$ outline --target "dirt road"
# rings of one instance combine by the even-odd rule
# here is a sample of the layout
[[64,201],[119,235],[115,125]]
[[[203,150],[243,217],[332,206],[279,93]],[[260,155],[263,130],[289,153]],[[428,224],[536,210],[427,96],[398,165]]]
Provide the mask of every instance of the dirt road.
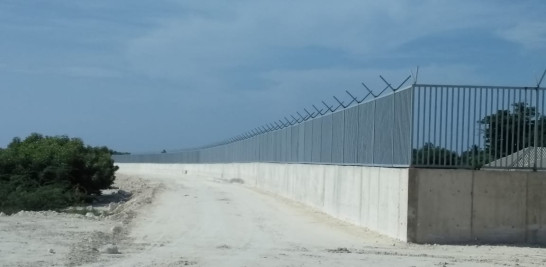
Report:
[[172,176],[141,177],[153,183],[162,183],[165,189],[151,205],[141,212],[130,234],[131,244],[122,249],[123,257],[111,263],[115,266],[173,266],[186,265],[209,266],[442,266],[541,265],[546,264],[545,250],[540,248],[494,246],[456,246],[410,245],[398,242],[336,220],[297,203],[255,190],[237,181],[228,181],[211,178],[176,175]]
[[[114,207],[111,212],[99,217],[70,215],[53,213],[24,213],[0,218],[0,266],[219,266],[541,266],[546,264],[545,248],[505,246],[457,246],[405,244],[339,221],[302,205],[252,188],[239,181],[231,181],[185,175],[150,175],[138,176],[124,175],[123,170],[118,176],[117,185],[134,193],[131,200]],[[108,252],[105,247],[116,244],[119,253]]]

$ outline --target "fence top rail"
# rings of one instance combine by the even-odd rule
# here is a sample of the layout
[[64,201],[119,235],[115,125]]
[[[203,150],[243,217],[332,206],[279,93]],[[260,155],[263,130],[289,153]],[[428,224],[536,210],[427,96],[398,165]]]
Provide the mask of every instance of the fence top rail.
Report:
[[546,90],[546,87],[528,86],[524,87],[520,86],[496,86],[474,85],[459,85],[439,84],[416,84],[412,85],[416,88],[421,87],[433,87],[454,88],[473,88],[494,89],[507,89],[526,90]]

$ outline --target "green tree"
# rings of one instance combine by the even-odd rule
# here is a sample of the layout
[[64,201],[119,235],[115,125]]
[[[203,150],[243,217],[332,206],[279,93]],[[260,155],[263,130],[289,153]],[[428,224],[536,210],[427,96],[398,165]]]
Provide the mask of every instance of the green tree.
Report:
[[111,186],[115,178],[115,171],[119,168],[113,164],[109,148],[103,147],[96,147],[86,146],[81,139],[63,136],[49,137],[34,133],[22,141],[15,137],[6,149],[0,149],[0,210],[11,212],[22,209],[35,210],[51,208],[56,209],[91,199],[93,196],[100,195],[101,190]]
[[459,164],[460,159],[457,153],[448,149],[437,146],[430,142],[424,144],[421,148],[413,150],[413,165],[438,166],[454,166]]
[[538,132],[537,141],[537,146],[542,146],[546,136],[545,132],[546,118],[542,115],[538,113],[537,109],[523,102],[520,102],[512,104],[512,110],[499,110],[495,113],[484,117],[478,123],[484,125],[482,132],[485,142],[485,149],[487,153],[493,157],[492,160],[504,157],[524,148],[535,145],[535,128]]
[[482,149],[476,145],[472,145],[468,150],[461,153],[460,160],[460,165],[462,166],[469,167],[473,169],[479,169],[485,164],[491,161],[489,157],[489,156],[484,149]]

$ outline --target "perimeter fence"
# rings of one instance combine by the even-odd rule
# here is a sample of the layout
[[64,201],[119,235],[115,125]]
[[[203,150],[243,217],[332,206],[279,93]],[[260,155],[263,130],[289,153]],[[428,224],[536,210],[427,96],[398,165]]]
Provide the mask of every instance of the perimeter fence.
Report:
[[[170,153],[113,156],[116,162],[181,163],[197,163],[272,162],[407,167],[462,168],[546,169],[546,145],[545,88],[535,87],[472,86],[415,84],[402,88],[408,78],[396,88],[384,80],[387,86],[377,96],[363,84],[368,93],[364,98],[360,99],[347,92],[350,98],[346,103],[334,97],[338,104],[336,108],[324,102],[322,110],[313,105],[314,113],[304,109],[306,115],[291,116],[278,121],[210,146]],[[382,95],[387,90],[392,93]]]

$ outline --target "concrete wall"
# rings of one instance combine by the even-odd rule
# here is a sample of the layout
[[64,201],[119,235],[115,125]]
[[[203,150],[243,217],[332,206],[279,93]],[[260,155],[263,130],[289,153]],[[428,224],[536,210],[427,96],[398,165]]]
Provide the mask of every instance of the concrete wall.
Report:
[[408,240],[419,243],[465,243],[472,242],[495,243],[546,243],[546,178],[544,173],[540,172],[518,171],[487,171],[410,169],[408,212]]
[[419,243],[546,243],[546,178],[542,172],[526,172],[419,169],[300,164],[245,163],[243,164],[119,164],[122,172],[133,174],[158,174],[179,176],[186,172],[192,175],[202,175],[225,179],[243,178],[246,185],[254,187],[300,202],[337,218],[400,240]]

